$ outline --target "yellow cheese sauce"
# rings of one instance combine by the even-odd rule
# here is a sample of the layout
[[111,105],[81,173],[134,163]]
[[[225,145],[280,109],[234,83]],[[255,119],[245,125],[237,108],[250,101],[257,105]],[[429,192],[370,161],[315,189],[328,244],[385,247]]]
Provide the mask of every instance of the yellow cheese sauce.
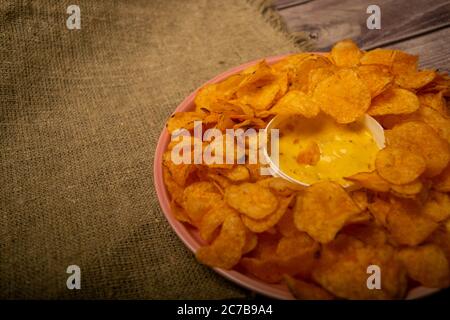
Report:
[[[306,119],[302,117],[290,117],[284,120],[278,125],[279,133],[279,163],[281,171],[300,182],[311,184],[323,180],[331,180],[346,186],[351,184],[343,178],[360,172],[374,170],[375,157],[379,149],[370,132],[361,121],[344,125],[338,124],[330,118],[325,116],[320,116],[313,119]],[[314,161],[303,161],[312,158],[304,154],[312,149],[316,153],[320,150],[319,158],[313,157]]]

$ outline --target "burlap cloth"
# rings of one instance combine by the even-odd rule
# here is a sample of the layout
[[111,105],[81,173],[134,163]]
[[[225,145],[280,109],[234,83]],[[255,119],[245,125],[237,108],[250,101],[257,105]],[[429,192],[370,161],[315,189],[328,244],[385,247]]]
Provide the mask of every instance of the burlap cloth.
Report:
[[[152,168],[156,142],[167,118],[184,97],[209,78],[233,66],[261,57],[296,51],[306,47],[307,43],[284,33],[279,19],[267,6],[267,1],[207,0],[89,1],[2,1],[0,8],[0,298],[241,298],[251,295],[199,263],[173,232],[160,209],[153,185]],[[67,6],[75,3],[81,7],[81,30],[66,29]],[[81,290],[68,290],[66,269],[71,263],[81,267]]]

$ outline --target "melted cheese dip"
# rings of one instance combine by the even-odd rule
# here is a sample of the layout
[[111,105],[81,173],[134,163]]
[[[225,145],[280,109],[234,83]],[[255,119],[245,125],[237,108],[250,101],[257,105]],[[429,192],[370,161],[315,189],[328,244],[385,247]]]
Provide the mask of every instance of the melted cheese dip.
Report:
[[[331,180],[346,186],[351,184],[343,178],[361,172],[374,170],[375,157],[379,149],[370,132],[364,125],[362,121],[344,125],[339,124],[327,116],[320,116],[312,119],[306,119],[302,117],[290,117],[284,120],[278,125],[279,133],[279,161],[280,169],[287,175],[303,183],[311,184],[323,180]],[[317,152],[317,145],[320,152],[320,157],[310,164],[302,163],[300,155],[310,148],[312,144]]]

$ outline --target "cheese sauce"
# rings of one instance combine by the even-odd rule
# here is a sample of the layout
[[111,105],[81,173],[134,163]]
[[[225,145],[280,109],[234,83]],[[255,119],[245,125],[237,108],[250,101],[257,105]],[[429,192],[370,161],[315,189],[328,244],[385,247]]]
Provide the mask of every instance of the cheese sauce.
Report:
[[[361,121],[345,125],[338,124],[328,116],[320,116],[313,119],[306,119],[302,117],[290,117],[281,122],[278,126],[279,130],[279,163],[281,171],[300,182],[311,184],[323,180],[329,180],[337,182],[344,186],[351,184],[343,178],[360,172],[374,170],[375,157],[379,149],[370,132]],[[319,158],[309,164],[301,161],[303,154],[311,148],[311,144],[316,152],[320,151]]]

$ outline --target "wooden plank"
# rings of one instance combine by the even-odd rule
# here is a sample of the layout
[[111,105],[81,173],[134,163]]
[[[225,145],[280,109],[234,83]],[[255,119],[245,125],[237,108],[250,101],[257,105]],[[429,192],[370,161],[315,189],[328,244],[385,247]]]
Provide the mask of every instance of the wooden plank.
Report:
[[403,50],[409,53],[418,55],[420,56],[419,63],[422,68],[438,69],[441,71],[450,72],[450,58],[448,54],[450,51],[450,28],[446,28],[408,40],[403,41],[386,47]]
[[298,5],[308,2],[312,1],[314,0],[277,0],[273,2],[273,7],[279,10]]
[[[427,33],[450,25],[450,0],[413,0],[409,1],[387,0],[377,0],[376,4],[380,6],[381,12],[381,30],[368,30],[365,22],[369,16],[366,12],[367,8],[374,1],[366,0],[317,0],[301,4],[287,7],[278,11],[284,19],[290,32],[307,32],[316,45],[318,49],[329,49],[335,42],[345,38],[352,38],[363,48],[367,49]],[[283,5],[289,4],[282,0]]]

